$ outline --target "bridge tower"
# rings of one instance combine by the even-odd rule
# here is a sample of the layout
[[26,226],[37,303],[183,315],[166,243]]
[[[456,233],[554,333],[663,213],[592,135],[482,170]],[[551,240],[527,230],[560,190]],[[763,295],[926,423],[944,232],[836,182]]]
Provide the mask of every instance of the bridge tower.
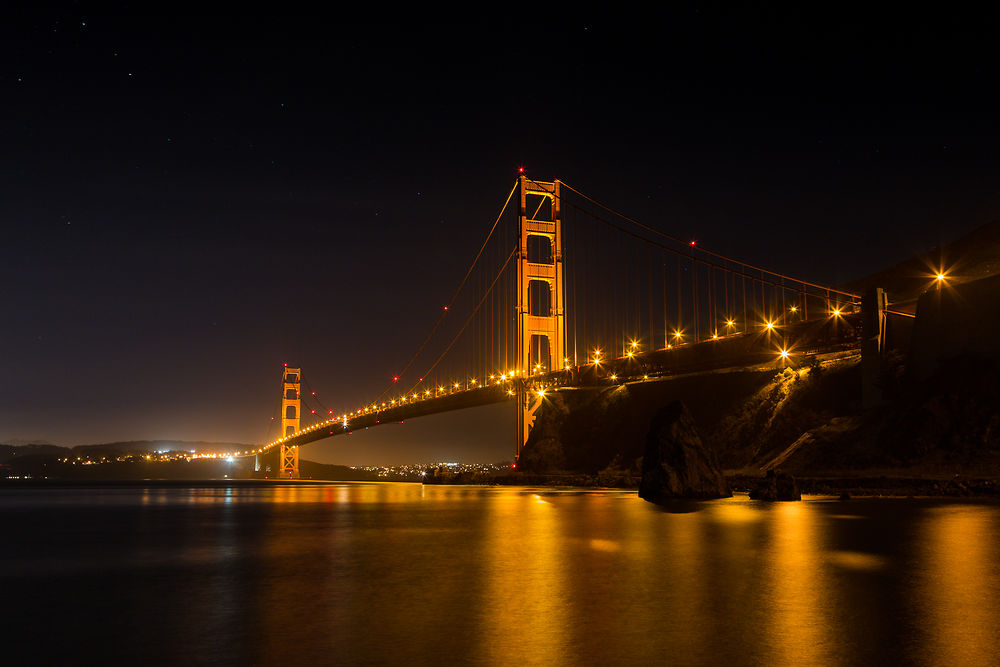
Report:
[[[518,219],[516,328],[517,344],[516,370],[524,381],[533,375],[559,370],[565,368],[565,311],[560,204],[560,182],[536,182],[521,174],[519,178],[519,212]],[[517,451],[518,457],[528,437],[541,398],[531,396],[522,381],[518,396],[517,423]]]
[[[299,430],[300,424],[301,400],[300,396],[301,382],[301,369],[285,367],[283,376],[281,437],[286,437],[295,433]],[[283,442],[280,446],[280,474],[282,478],[299,478],[299,457],[298,446],[286,446]]]

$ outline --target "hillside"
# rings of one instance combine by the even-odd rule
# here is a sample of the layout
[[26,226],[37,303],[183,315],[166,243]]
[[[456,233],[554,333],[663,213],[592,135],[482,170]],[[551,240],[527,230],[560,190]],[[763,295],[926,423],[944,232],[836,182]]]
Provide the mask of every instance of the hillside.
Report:
[[940,270],[947,274],[950,285],[975,280],[1000,274],[1000,219],[982,226],[960,238],[941,247],[935,247],[902,261],[897,264],[843,286],[845,290],[860,294],[871,288],[880,287],[887,291],[890,301],[896,304],[914,302],[919,294],[934,284],[934,277]]
[[[704,443],[713,449],[729,475],[756,477],[776,467],[803,477],[852,479],[875,477],[947,479],[957,475],[1000,480],[1000,347],[992,336],[1000,306],[1000,220],[984,226],[942,248],[933,249],[849,285],[854,292],[877,286],[887,289],[894,300],[915,300],[930,286],[940,258],[944,256],[949,289],[931,292],[921,302],[921,318],[891,326],[888,352],[883,356],[878,384],[885,401],[868,411],[861,408],[861,353],[800,357],[785,368],[775,365],[725,374],[702,374],[575,392],[560,392],[544,404],[518,465],[520,470],[532,474],[584,473],[602,479],[637,480],[642,448],[657,410],[675,400],[683,400],[694,418]],[[939,343],[913,345],[929,338]]]

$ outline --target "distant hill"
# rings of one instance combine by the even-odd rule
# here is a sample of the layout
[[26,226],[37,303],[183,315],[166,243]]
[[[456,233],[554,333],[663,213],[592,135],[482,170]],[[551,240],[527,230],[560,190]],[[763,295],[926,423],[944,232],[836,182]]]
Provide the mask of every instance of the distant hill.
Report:
[[936,247],[907,259],[893,266],[843,286],[845,290],[860,294],[874,287],[880,287],[886,290],[892,303],[903,303],[915,301],[920,294],[933,286],[936,273],[940,270],[945,272],[950,283],[968,282],[1000,273],[1000,219],[982,226],[949,244]]
[[252,449],[250,445],[234,443],[175,441],[157,440],[159,441],[125,441],[69,447],[65,447],[48,444],[0,444],[0,465],[19,461],[21,466],[27,465],[29,459],[39,461],[43,460],[51,462],[61,458],[71,458],[84,457],[95,460],[105,457],[111,459],[157,452],[178,452],[219,453]]
[[125,441],[75,446],[70,449],[79,452],[90,452],[96,449],[106,449],[127,452],[144,452],[195,451],[201,453],[219,453],[248,450],[257,446],[240,443],[211,442],[203,441],[180,441],[158,440],[152,441],[144,440],[142,441]]
[[69,448],[46,444],[34,444],[18,445],[0,444],[0,463],[5,463],[14,458],[24,456],[45,456],[64,457],[69,455],[73,451]]
[[63,457],[85,455],[128,454],[136,453],[182,451],[187,452],[195,451],[201,453],[220,453],[249,450],[257,446],[240,443],[229,443],[198,441],[176,441],[160,440],[152,441],[145,440],[141,441],[124,441],[66,447],[47,444],[22,444],[16,443],[0,444],[0,463],[16,456],[37,455],[50,455]]

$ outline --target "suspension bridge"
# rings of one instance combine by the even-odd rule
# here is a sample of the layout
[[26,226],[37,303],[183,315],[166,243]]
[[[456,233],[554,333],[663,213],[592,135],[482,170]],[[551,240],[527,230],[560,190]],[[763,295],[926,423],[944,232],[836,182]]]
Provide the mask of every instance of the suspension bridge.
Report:
[[516,412],[515,455],[519,455],[546,393],[574,387],[658,381],[676,374],[763,363],[788,364],[801,355],[868,345],[880,350],[887,314],[908,315],[890,308],[881,289],[866,297],[863,309],[861,295],[787,275],[715,252],[690,239],[681,239],[635,219],[560,181],[537,182],[521,172],[453,295],[422,342],[381,393],[340,411],[326,408],[309,388],[300,368],[285,367],[282,372],[280,431],[272,442],[233,455],[257,457],[278,449],[281,477],[299,477],[299,448],[309,443],[386,423],[507,401]]

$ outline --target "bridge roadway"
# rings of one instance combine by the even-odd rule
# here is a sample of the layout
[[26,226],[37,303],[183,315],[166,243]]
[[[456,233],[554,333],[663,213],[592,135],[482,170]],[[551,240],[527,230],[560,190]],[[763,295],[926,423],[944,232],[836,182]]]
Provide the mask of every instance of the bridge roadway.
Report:
[[[458,391],[350,417],[346,429],[343,422],[326,422],[303,429],[285,441],[285,446],[298,446],[363,429],[429,415],[504,402],[513,399],[513,393],[521,384],[532,390],[601,386],[641,380],[662,380],[677,375],[711,371],[723,368],[755,366],[768,363],[799,365],[807,355],[860,347],[860,315],[847,314],[834,318],[822,318],[784,325],[776,329],[738,334],[606,360],[597,365],[589,363],[573,368],[490,386]],[[265,453],[281,443],[276,442],[262,448]],[[788,359],[779,356],[782,349],[789,351]]]
[[354,431],[389,423],[399,423],[413,418],[492,404],[509,400],[513,397],[508,394],[509,386],[505,384],[460,391],[440,396],[424,399],[401,405],[394,406],[375,412],[357,415],[349,419],[346,428],[342,422],[322,423],[316,426],[307,427],[285,441],[285,446],[299,446],[334,436],[348,434]]

